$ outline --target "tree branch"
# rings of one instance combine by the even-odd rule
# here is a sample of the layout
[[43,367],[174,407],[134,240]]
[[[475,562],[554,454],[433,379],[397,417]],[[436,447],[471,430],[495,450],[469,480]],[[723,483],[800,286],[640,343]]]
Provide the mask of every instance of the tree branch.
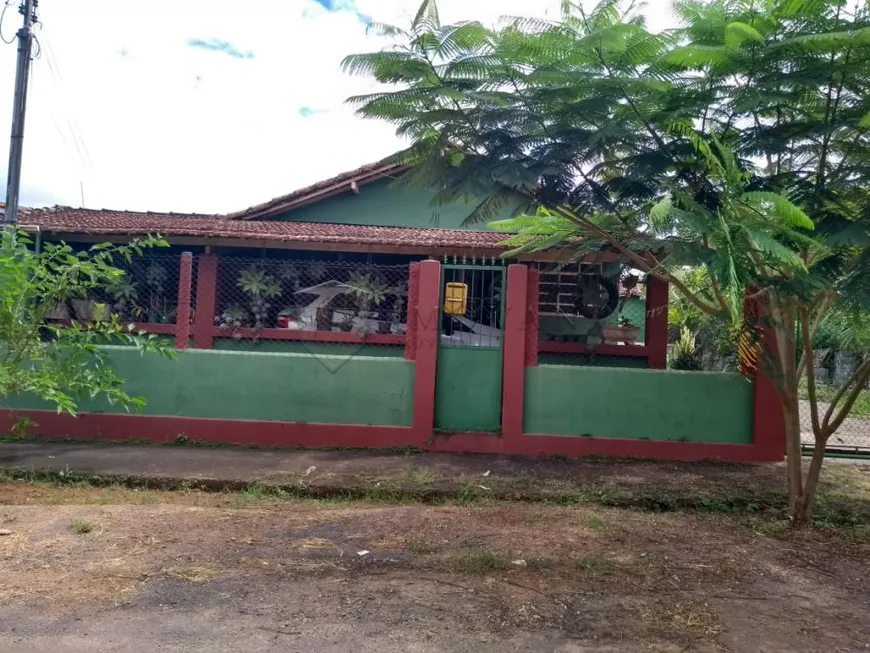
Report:
[[[814,434],[817,438],[822,436],[822,432],[819,421],[818,407],[815,382],[815,372],[814,365],[811,364],[807,366],[807,387],[810,407],[812,426]],[[804,351],[803,356],[812,351],[812,343],[810,335],[810,320],[809,309],[806,307],[801,307],[800,312],[800,324],[802,335]],[[798,379],[800,375],[798,371]]]
[[592,222],[575,214],[568,207],[556,207],[552,209],[559,215],[604,240],[633,263],[641,270],[658,276],[672,284],[693,304],[708,315],[721,316],[723,311],[705,302],[694,293],[677,277],[666,270],[659,261],[650,255],[654,262],[650,265],[650,261],[623,245],[608,232]]
[[[864,387],[870,377],[870,358],[861,364],[843,385],[833,399],[826,413],[822,426],[824,430],[824,438],[826,439],[837,430],[848,415],[851,409]],[[845,390],[854,383],[854,385],[845,402],[837,414],[832,423],[828,421],[840,399],[842,398]]]
[[[822,321],[836,296],[836,293],[830,289],[819,293],[813,301],[809,308],[809,312],[814,314],[814,318],[810,327],[809,335],[812,340],[815,336]],[[807,347],[805,347],[798,364],[797,371],[798,378],[802,375],[804,366],[808,363]]]
[[[714,274],[710,274],[709,276],[713,293],[716,300],[723,311],[729,311],[729,308],[723,296],[718,282]],[[703,234],[702,239],[704,247],[709,249],[709,243],[707,235]]]

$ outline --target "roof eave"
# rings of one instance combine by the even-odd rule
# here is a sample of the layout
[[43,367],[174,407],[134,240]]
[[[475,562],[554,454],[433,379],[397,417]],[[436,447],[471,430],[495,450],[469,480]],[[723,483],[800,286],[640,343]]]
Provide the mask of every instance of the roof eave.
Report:
[[354,172],[346,173],[299,190],[282,197],[275,198],[264,203],[224,216],[229,219],[248,220],[272,218],[291,210],[347,192],[364,185],[400,174],[409,170],[410,166],[402,164],[386,164],[382,166],[355,174]]
[[[171,234],[162,236],[170,245],[295,250],[373,254],[424,256],[431,258],[459,255],[500,258],[505,252],[504,248],[488,246],[459,246],[341,242],[284,240],[272,238],[239,238],[220,236]],[[127,242],[132,238],[146,236],[148,232],[118,231],[110,230],[66,231],[62,229],[43,228],[38,225],[20,225],[24,231],[39,228],[43,235],[47,235],[71,242]],[[525,262],[540,262],[545,263],[566,262],[574,255],[571,250],[553,250],[525,254],[514,259]],[[590,254],[583,258],[583,262],[614,262],[622,260],[615,252],[602,251]]]

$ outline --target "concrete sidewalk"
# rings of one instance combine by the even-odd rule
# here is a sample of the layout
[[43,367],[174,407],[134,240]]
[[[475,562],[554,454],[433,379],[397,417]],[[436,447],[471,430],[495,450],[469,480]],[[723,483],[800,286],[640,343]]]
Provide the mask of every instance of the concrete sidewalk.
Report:
[[330,451],[224,448],[185,446],[50,442],[28,441],[0,441],[0,470],[19,477],[32,473],[62,473],[69,477],[155,487],[174,487],[181,483],[208,490],[239,489],[252,484],[272,485],[310,496],[340,495],[361,497],[392,496],[422,499],[473,495],[526,500],[581,500],[607,494],[606,498],[620,504],[620,496],[666,495],[678,504],[691,503],[701,497],[714,496],[740,502],[779,501],[783,488],[783,471],[779,464],[752,465],[709,462],[683,463],[617,459],[551,459],[477,455],[384,453],[368,451]]
[[111,476],[159,480],[211,481],[232,483],[277,482],[303,477],[312,480],[326,476],[341,477],[371,477],[403,474],[414,468],[425,468],[435,474],[455,476],[501,470],[511,474],[518,472],[517,462],[505,457],[479,456],[447,454],[411,454],[364,451],[330,451],[234,448],[162,445],[142,445],[60,442],[0,442],[0,469],[7,469],[52,472],[69,471],[80,475]]

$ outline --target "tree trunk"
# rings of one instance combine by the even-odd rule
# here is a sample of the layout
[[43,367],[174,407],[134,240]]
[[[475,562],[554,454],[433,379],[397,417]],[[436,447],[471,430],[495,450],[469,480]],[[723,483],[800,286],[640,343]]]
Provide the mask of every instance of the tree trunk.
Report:
[[825,442],[816,437],[814,450],[803,491],[792,515],[796,521],[803,523],[810,523],[812,520],[812,510],[825,453]]
[[773,292],[770,296],[770,314],[772,331],[775,338],[775,351],[769,351],[769,364],[773,367],[770,371],[775,382],[782,405],[785,425],[786,447],[786,461],[788,482],[789,514],[794,518],[799,507],[803,493],[802,458],[796,351],[796,324],[797,312],[796,307],[792,302],[784,301]]
[[797,402],[783,402],[786,442],[786,457],[788,484],[789,508],[789,515],[796,519],[804,492],[803,484],[800,417],[799,410]]

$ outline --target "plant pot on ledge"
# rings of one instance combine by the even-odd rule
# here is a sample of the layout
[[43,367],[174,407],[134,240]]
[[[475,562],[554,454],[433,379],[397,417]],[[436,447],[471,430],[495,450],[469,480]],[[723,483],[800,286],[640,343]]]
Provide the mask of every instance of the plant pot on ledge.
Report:
[[634,344],[640,335],[640,328],[632,326],[603,326],[603,339],[606,344]]

